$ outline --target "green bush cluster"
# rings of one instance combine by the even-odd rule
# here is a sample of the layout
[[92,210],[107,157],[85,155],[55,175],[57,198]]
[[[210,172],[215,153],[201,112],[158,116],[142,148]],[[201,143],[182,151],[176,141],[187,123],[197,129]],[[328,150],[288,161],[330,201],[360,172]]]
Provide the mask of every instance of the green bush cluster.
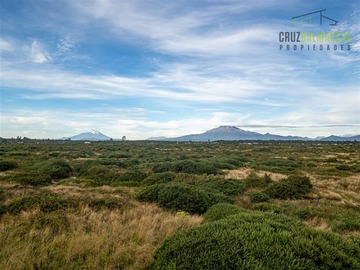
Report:
[[175,174],[171,172],[164,172],[162,173],[156,173],[145,178],[142,182],[143,185],[149,185],[165,183],[171,182],[175,177]]
[[275,172],[286,173],[295,171],[297,169],[302,166],[302,162],[301,161],[280,159],[276,159],[272,160],[269,160],[257,162],[257,164],[259,167],[259,169],[263,169],[268,170]]
[[264,212],[280,213],[282,213],[285,211],[279,206],[275,205],[268,202],[263,202],[261,203],[257,203],[253,205],[253,210]]
[[62,198],[56,195],[48,194],[43,194],[39,195],[27,196],[13,201],[7,205],[3,205],[5,212],[12,214],[17,214],[21,212],[21,211],[25,211],[37,207],[39,207],[41,211],[46,213],[62,209],[65,209],[74,207],[74,201]]
[[148,266],[147,270],[178,269],[210,269],[215,270],[240,269],[302,269],[306,270],[337,269],[344,269],[351,270],[360,269],[360,246],[350,239],[339,236],[332,233],[318,231],[298,222],[279,214],[244,211],[213,222],[207,222],[198,228],[178,234],[165,241],[156,253],[153,262]]
[[211,222],[226,218],[228,216],[240,213],[246,210],[232,204],[226,203],[219,203],[210,207],[206,212],[203,217],[205,222]]
[[130,154],[122,151],[114,151],[112,152],[111,152],[108,154],[107,155],[108,158],[130,158],[131,156]]
[[224,202],[231,202],[230,198],[222,194],[209,192],[195,187],[179,183],[168,183],[164,184],[154,185],[149,187],[138,195],[138,199],[142,201],[151,202],[156,202],[162,207],[175,211],[182,210],[191,213],[204,213],[208,208],[217,203]]
[[18,166],[16,162],[10,161],[0,160],[0,171],[5,171],[17,168]]
[[115,171],[115,169],[109,166],[101,165],[93,165],[85,168],[81,168],[80,171],[81,175],[89,178],[93,180],[92,185],[94,186],[109,185],[115,181],[119,179],[120,176],[118,172]]
[[34,172],[30,172],[28,173],[21,173],[7,176],[5,179],[8,181],[12,181],[17,182],[24,185],[43,186],[48,185],[52,183],[52,178],[48,175],[38,173]]
[[297,175],[292,175],[287,178],[280,181],[271,185],[269,188],[264,191],[267,194],[272,198],[277,199],[299,199],[303,197],[303,196],[311,191],[312,187],[309,177]]
[[269,195],[263,192],[250,192],[248,195],[252,203],[258,203],[271,201],[269,200],[271,199]]
[[147,172],[146,174],[144,171],[137,169],[131,169],[121,174],[118,180],[119,181],[124,181],[122,182],[131,181],[139,183],[143,181],[147,176]]
[[40,175],[47,175],[53,179],[63,179],[69,177],[73,171],[72,167],[66,162],[63,160],[56,160],[54,161],[47,161],[36,165],[37,171]]
[[228,196],[235,196],[243,193],[246,189],[246,182],[235,179],[210,178],[212,179],[207,179],[199,183],[198,186],[204,189],[215,192],[219,192],[224,194]]
[[187,160],[179,160],[181,161],[159,163],[153,166],[153,170],[155,173],[159,173],[169,171],[186,173],[195,174],[214,174],[218,173],[218,169],[213,165],[206,162],[201,161]]

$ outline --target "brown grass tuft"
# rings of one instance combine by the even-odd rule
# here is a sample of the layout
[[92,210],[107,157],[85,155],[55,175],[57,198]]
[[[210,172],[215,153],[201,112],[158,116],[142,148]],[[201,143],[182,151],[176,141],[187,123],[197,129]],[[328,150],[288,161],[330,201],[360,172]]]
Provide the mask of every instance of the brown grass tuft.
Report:
[[[0,269],[31,269],[35,267],[49,269],[73,269],[78,266],[84,269],[142,269],[150,262],[156,249],[166,238],[186,229],[199,226],[203,219],[198,216],[187,216],[180,219],[174,214],[163,210],[153,204],[135,203],[134,207],[125,211],[117,210],[102,210],[97,212],[87,206],[83,206],[77,211],[72,213],[64,212],[45,214],[37,210],[24,212],[18,216],[5,215],[0,225],[0,240],[1,244],[0,251]],[[46,220],[49,215],[53,217],[53,223],[41,224],[38,220]]]

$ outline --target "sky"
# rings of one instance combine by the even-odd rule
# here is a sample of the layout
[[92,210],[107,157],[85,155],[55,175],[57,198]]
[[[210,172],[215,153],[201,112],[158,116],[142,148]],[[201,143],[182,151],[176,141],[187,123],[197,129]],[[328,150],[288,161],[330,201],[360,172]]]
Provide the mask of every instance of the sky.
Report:
[[[1,137],[60,138],[95,129],[113,138],[120,138],[125,135],[130,141],[156,136],[172,137],[203,132],[221,125],[230,125],[255,132],[312,137],[334,135],[360,135],[360,3],[356,0],[333,1],[221,0],[180,0],[174,1],[152,0],[0,0],[0,91]],[[352,41],[312,43],[279,42],[279,32],[329,32],[350,33]],[[330,26],[331,21],[324,17],[322,26],[318,21],[319,14],[304,16],[307,20],[295,22],[294,17],[326,8],[323,15],[340,23]],[[293,45],[306,45],[304,50],[294,50]],[[321,44],[330,45],[330,50],[319,50]],[[280,45],[290,45],[290,50],[280,49]],[[342,43],[345,49],[339,50]]]

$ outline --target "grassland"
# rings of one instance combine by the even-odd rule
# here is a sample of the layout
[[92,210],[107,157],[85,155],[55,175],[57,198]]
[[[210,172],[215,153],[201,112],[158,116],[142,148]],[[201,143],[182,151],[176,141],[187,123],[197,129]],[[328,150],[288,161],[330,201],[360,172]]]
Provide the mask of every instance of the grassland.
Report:
[[[305,235],[315,239],[314,246],[336,246],[338,250],[329,250],[329,254],[338,254],[338,264],[329,257],[313,258],[308,254],[318,254],[307,238],[293,244],[294,252],[290,254],[285,250],[281,255],[287,266],[302,269],[317,267],[314,261],[321,261],[324,269],[341,269],[345,264],[348,269],[355,269],[359,265],[360,235],[360,143],[276,142],[226,142],[204,143],[136,142],[94,142],[88,145],[82,142],[58,141],[3,140],[0,145],[0,269],[186,269],[186,263],[181,260],[182,256],[189,262],[194,259],[194,269],[206,269],[207,263],[218,265],[216,269],[230,269],[232,259],[222,255],[226,252],[230,253],[252,238],[251,234],[245,239],[239,237],[253,230],[264,231],[263,237],[273,239],[274,247],[267,242],[267,249],[258,249],[260,253],[270,249],[269,256],[276,256],[276,250],[282,251],[281,245]],[[233,262],[241,269],[280,269],[281,262],[269,259],[261,263],[252,261],[255,255],[247,255],[254,243],[247,242],[249,250],[244,249],[244,254]],[[202,253],[189,252],[181,243],[198,239],[203,244],[202,236],[208,234],[219,237],[206,244],[219,247],[216,254],[201,248]],[[289,225],[269,234],[269,229],[282,223]],[[223,259],[223,264],[207,259],[212,256]],[[231,213],[230,217],[217,216],[212,212]],[[310,252],[298,254],[298,245]],[[234,235],[234,243],[227,235]],[[190,244],[192,251],[198,245]],[[176,252],[182,253],[180,257],[175,257]],[[278,235],[286,240],[278,240]],[[224,244],[228,251],[220,246]],[[243,228],[234,230],[235,226]]]

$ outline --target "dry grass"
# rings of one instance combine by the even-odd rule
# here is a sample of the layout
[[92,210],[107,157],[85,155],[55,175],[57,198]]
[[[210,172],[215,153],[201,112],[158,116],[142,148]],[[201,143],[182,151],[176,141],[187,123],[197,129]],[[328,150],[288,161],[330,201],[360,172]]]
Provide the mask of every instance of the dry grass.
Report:
[[307,220],[305,223],[319,230],[326,231],[330,230],[331,229],[330,226],[324,218],[319,217],[315,216]]
[[340,201],[338,202],[344,204],[346,203],[352,205],[360,205],[360,174],[355,174],[346,178],[336,177],[325,179],[317,175],[314,175],[307,172],[302,172],[311,179],[311,182],[314,187],[314,191],[307,197],[314,199],[322,199],[334,201]]
[[247,168],[239,168],[241,169],[229,170],[224,170],[226,180],[227,179],[245,179],[251,172],[255,172],[257,175],[262,177],[263,176],[266,174],[270,176],[272,180],[277,181],[278,181],[287,177],[286,175],[278,173],[275,173],[267,171],[254,171],[253,169]]
[[[198,216],[180,216],[163,210],[152,204],[135,203],[134,207],[125,211],[115,210],[103,210],[97,212],[90,208],[85,206],[72,213],[64,212],[45,214],[37,210],[24,212],[17,216],[5,215],[0,224],[0,269],[33,269],[37,268],[55,269],[142,269],[149,263],[153,256],[154,252],[165,238],[169,237],[180,231],[200,225],[202,218]],[[52,222],[39,225],[39,220],[49,220],[49,215],[55,217]]]

